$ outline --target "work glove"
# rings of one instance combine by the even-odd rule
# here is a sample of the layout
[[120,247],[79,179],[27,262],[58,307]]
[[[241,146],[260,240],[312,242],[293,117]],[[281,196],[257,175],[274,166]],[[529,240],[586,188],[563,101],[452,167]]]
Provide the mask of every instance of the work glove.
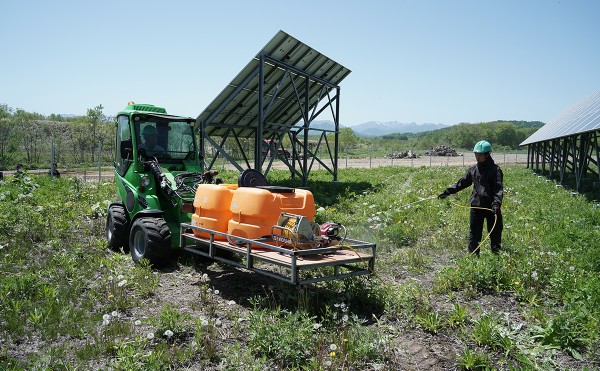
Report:
[[443,192],[438,195],[439,200],[440,199],[443,199],[451,195],[450,194],[447,190],[444,190]]
[[500,211],[500,205],[496,204],[493,204],[492,206],[492,210],[493,214],[498,214]]

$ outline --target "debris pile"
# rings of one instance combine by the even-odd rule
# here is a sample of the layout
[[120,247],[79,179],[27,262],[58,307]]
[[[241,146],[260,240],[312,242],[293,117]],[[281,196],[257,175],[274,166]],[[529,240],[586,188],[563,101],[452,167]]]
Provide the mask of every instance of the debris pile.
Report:
[[437,147],[429,149],[425,152],[427,155],[434,156],[459,156],[459,155],[454,148],[448,146],[442,145]]
[[413,158],[418,158],[417,154],[411,150],[407,150],[407,151],[392,153],[385,156],[386,158],[390,159],[394,159]]

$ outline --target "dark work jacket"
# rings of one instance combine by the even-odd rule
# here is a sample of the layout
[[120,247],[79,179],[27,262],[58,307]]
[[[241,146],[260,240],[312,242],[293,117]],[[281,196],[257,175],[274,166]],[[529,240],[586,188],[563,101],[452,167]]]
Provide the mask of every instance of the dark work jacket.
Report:
[[484,163],[474,165],[468,168],[464,176],[454,184],[446,189],[446,193],[454,194],[461,190],[473,185],[473,190],[470,199],[471,206],[477,206],[490,208],[494,205],[501,206],[503,198],[503,173],[499,166],[495,164],[492,158],[488,157]]

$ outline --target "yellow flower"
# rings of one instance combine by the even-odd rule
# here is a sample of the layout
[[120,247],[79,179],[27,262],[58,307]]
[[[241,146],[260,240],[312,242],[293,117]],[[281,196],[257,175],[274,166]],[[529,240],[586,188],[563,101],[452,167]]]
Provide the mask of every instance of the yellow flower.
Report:
[[336,354],[333,350],[331,353],[330,351],[330,356],[333,357],[335,357]]
[[112,294],[108,294],[108,299],[112,299],[114,296]]

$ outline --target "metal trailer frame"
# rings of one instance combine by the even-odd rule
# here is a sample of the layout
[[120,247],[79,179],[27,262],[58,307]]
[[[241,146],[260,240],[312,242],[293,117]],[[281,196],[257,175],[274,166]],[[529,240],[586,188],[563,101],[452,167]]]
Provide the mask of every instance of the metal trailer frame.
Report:
[[[185,223],[181,223],[180,246],[183,250],[219,261],[235,267],[241,268],[294,285],[302,285],[373,274],[376,252],[376,245],[372,243],[346,238],[343,246],[337,246],[305,250],[294,250],[279,246],[268,244],[268,239],[253,240],[247,239]],[[218,252],[227,252],[243,260],[237,260],[231,259],[225,256],[220,256]],[[202,238],[195,235],[194,230],[210,234],[210,238]],[[316,273],[311,277],[303,277],[302,272],[309,272]],[[228,241],[221,241],[215,240],[215,236],[225,237]],[[234,239],[238,245],[234,245],[228,242]]]

